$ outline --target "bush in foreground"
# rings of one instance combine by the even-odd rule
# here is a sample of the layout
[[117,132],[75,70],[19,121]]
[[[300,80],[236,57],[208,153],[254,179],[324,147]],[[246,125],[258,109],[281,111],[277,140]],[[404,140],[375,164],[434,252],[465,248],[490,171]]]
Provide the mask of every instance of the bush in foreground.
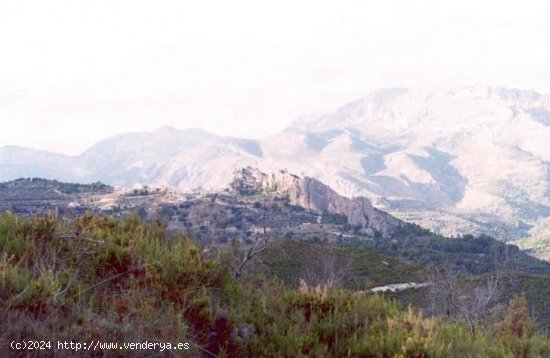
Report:
[[[545,336],[537,334],[521,299],[512,301],[505,321],[495,323],[493,328],[471,335],[463,324],[438,318],[426,318],[412,308],[402,309],[397,302],[380,296],[322,286],[310,287],[302,281],[298,290],[289,288],[277,280],[253,275],[237,281],[229,268],[231,251],[220,254],[201,252],[186,235],[167,236],[161,223],[145,224],[133,216],[122,220],[86,215],[72,221],[64,221],[51,216],[26,220],[7,214],[0,216],[0,263],[1,357],[15,354],[6,343],[15,340],[46,340],[136,342],[190,342],[190,351],[173,351],[175,356],[288,357],[528,357],[550,356],[550,343]],[[89,352],[96,356],[151,356],[152,351],[113,352]],[[52,350],[35,353],[39,355],[74,356],[74,352]]]

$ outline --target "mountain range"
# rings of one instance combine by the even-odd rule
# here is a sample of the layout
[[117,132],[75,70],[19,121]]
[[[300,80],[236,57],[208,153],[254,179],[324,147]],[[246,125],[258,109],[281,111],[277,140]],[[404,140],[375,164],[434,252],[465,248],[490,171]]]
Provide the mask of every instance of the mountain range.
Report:
[[470,233],[489,233],[503,239],[522,239],[521,245],[541,256],[548,255],[540,241],[549,240],[547,231],[550,221],[550,97],[531,91],[479,86],[444,89],[382,89],[343,106],[328,114],[302,116],[276,135],[256,140],[218,136],[199,129],[180,130],[164,126],[153,132],[129,133],[102,140],[76,157],[12,146],[0,147],[1,181],[25,177],[39,177],[78,182],[102,181],[112,185],[157,184],[186,190],[199,187],[206,189],[229,186],[235,169],[250,166],[257,167],[266,172],[276,172],[280,169],[321,180],[342,195],[350,197],[367,196],[377,208],[401,218],[449,236]]

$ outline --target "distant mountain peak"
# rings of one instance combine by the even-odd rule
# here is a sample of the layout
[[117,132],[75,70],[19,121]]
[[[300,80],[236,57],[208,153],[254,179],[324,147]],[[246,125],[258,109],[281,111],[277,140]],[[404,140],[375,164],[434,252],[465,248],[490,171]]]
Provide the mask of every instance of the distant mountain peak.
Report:
[[153,132],[162,133],[169,133],[180,132],[180,130],[174,127],[170,126],[162,126],[158,128]]

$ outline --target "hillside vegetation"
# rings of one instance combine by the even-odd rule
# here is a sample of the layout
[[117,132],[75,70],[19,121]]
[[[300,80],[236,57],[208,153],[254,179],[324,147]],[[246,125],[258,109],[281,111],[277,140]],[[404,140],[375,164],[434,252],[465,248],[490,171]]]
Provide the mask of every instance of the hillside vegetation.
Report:
[[400,283],[404,280],[415,282],[424,282],[427,278],[427,274],[422,268],[397,260],[377,254],[365,248],[340,247],[323,243],[304,242],[281,239],[268,247],[268,249],[261,253],[259,263],[253,267],[266,274],[275,276],[291,287],[298,287],[301,279],[305,279],[308,283],[316,285],[331,281],[334,285],[350,289],[363,290],[394,283]]
[[113,187],[100,182],[96,182],[88,184],[72,183],[61,182],[56,180],[51,180],[40,178],[22,178],[12,181],[0,183],[0,194],[2,198],[12,200],[17,199],[24,200],[30,198],[37,200],[41,194],[46,198],[58,196],[83,193],[108,193],[113,191]]
[[[190,342],[190,352],[173,351],[173,356],[291,357],[550,357],[550,342],[547,337],[537,332],[523,298],[513,299],[505,310],[480,326],[473,335],[464,322],[424,316],[412,307],[402,308],[398,302],[379,295],[339,288],[326,283],[315,285],[301,279],[296,289],[277,279],[252,270],[236,279],[233,268],[242,251],[234,248],[223,251],[200,250],[187,236],[180,234],[168,236],[162,223],[144,224],[135,216],[118,219],[87,215],[69,221],[50,216],[26,219],[7,214],[0,216],[0,308],[2,323],[0,327],[0,356],[14,356],[7,342],[24,339],[137,342],[141,341]],[[41,351],[40,356],[74,356],[74,351]],[[93,356],[128,356],[128,352],[88,352]],[[131,355],[152,356],[152,351],[132,351]],[[20,352],[26,356],[39,356],[35,351]]]

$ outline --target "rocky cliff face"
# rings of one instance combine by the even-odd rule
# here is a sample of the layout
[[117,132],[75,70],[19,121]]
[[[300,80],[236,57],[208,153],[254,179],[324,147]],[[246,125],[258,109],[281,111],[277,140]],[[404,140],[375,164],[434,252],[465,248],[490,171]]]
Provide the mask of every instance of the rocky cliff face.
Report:
[[269,174],[263,173],[258,168],[246,167],[235,171],[231,188],[243,195],[247,195],[265,193],[283,195],[288,197],[290,204],[300,206],[304,208],[322,213],[328,213],[346,215],[349,225],[358,226],[366,233],[373,235],[380,234],[385,237],[391,235],[403,222],[388,214],[373,207],[370,201],[366,197],[347,198],[338,194],[328,186],[317,180],[309,177],[301,178],[284,170]]

